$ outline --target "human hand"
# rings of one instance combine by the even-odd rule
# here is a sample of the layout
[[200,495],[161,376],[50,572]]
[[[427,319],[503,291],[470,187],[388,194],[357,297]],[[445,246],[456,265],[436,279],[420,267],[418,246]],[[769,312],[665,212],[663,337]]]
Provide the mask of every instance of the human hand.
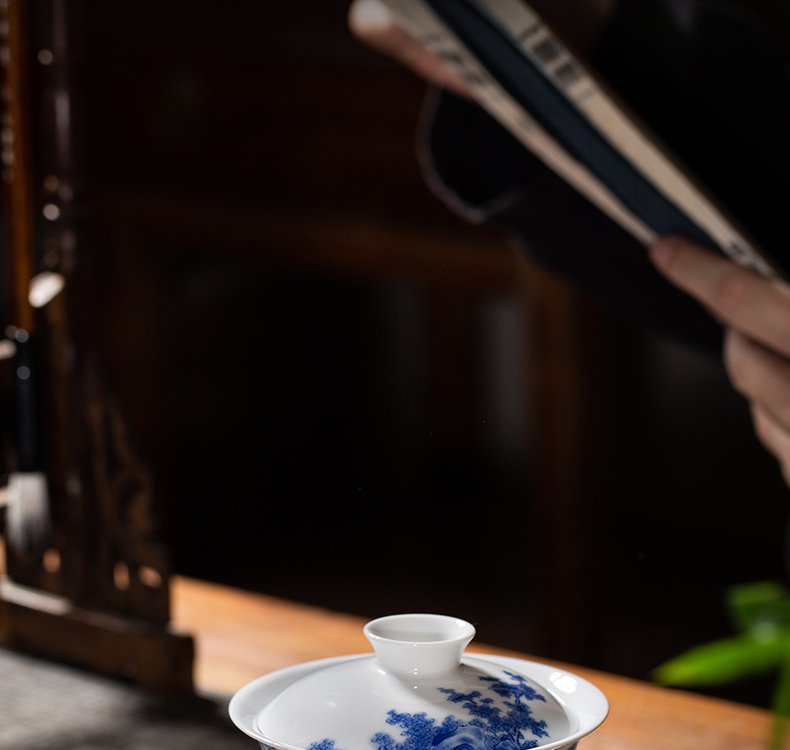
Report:
[[784,282],[768,280],[684,239],[669,237],[661,239],[649,252],[654,264],[670,281],[700,301],[722,322],[726,329],[723,356],[728,375],[735,389],[745,396],[749,402],[756,433],[761,442],[779,460],[785,480],[790,486],[790,286]]
[[350,7],[348,18],[350,30],[364,43],[393,58],[403,64],[428,82],[448,89],[464,97],[471,98],[471,90],[467,82],[439,57],[428,50],[418,41],[397,26],[389,10],[378,0],[355,0]]

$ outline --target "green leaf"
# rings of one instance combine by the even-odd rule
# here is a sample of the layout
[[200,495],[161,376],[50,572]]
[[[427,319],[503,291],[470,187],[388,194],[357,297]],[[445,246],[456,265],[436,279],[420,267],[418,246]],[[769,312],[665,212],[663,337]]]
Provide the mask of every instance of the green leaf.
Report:
[[787,719],[790,715],[790,657],[786,657],[780,668],[779,678],[773,697],[772,711],[775,715]]
[[778,626],[790,626],[790,596],[782,586],[772,582],[764,582],[731,587],[727,592],[726,601],[732,618],[736,626],[741,630],[749,630],[759,623],[771,622]]
[[788,725],[788,717],[790,717],[790,657],[782,663],[773,699],[772,711],[773,720],[769,738],[766,746],[767,750],[781,750],[785,747]]
[[695,648],[659,666],[653,673],[654,679],[662,685],[689,686],[716,685],[729,683],[744,678],[766,673],[779,668],[790,654],[790,636],[783,632],[770,640],[758,640],[747,634],[717,641]]

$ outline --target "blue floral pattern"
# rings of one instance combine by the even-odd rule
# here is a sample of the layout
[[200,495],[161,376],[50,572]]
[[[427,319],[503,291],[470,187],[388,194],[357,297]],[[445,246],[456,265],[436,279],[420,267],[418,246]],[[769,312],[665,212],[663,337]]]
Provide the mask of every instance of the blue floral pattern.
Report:
[[[495,706],[493,697],[486,697],[478,689],[464,694],[451,689],[439,688],[449,701],[461,705],[471,715],[467,721],[450,715],[440,724],[423,713],[400,713],[390,710],[386,721],[388,725],[401,727],[400,742],[387,733],[378,733],[370,740],[377,750],[527,750],[538,746],[537,738],[548,737],[546,722],[533,717],[529,702],[537,700],[545,702],[545,698],[527,683],[522,676],[506,672],[510,682],[491,676],[480,676],[480,680],[489,683],[481,689],[490,691],[503,698],[507,711]],[[309,745],[308,750],[337,750],[334,740],[326,739]]]

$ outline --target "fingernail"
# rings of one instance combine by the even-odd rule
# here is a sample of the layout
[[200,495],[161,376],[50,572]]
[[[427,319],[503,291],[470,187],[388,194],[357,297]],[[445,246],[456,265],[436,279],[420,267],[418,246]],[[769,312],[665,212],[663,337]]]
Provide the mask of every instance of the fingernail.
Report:
[[393,21],[392,16],[386,6],[385,6],[377,0],[358,0],[351,7],[351,18],[353,23],[361,30],[368,31],[376,31],[389,28]]
[[676,241],[672,238],[662,238],[653,246],[649,250],[650,257],[655,265],[662,269],[667,267],[672,261],[676,253]]

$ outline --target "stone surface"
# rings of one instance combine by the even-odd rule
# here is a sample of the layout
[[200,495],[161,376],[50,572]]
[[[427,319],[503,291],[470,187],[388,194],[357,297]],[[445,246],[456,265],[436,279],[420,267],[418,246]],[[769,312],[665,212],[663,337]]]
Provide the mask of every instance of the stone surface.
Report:
[[0,650],[0,750],[168,750],[254,750],[256,743],[239,732],[227,717],[227,698],[215,696],[194,696],[186,698],[163,698],[140,690],[121,682],[86,673],[78,669]]

